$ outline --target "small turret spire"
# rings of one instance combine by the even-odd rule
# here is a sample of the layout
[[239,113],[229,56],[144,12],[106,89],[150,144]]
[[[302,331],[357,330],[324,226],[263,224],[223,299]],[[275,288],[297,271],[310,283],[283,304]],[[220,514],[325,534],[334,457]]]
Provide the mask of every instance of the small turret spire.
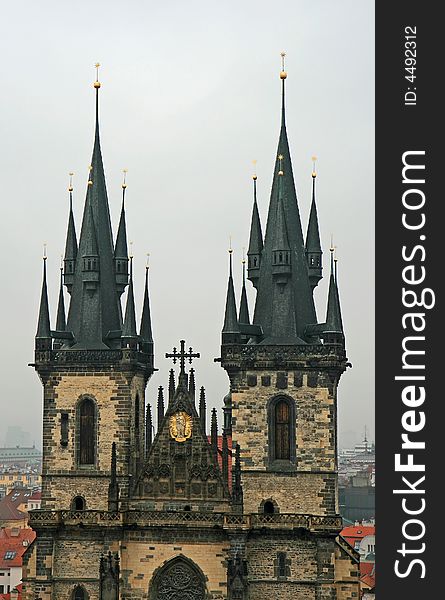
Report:
[[173,400],[175,393],[176,388],[175,383],[175,373],[173,368],[171,368],[169,374],[169,384],[168,388],[169,392],[169,403]]
[[[330,282],[329,286],[326,319],[326,328],[325,332],[329,336],[325,337],[326,341],[330,341],[331,334],[335,334],[340,335],[343,339],[343,329],[338,290],[335,275],[335,271],[334,262],[335,264],[334,254],[335,248],[331,242],[330,252],[331,256],[330,260],[331,266]],[[332,341],[334,342],[337,340],[333,338]]]
[[227,433],[223,430],[222,439],[222,475],[224,484],[228,489],[229,485],[229,465],[228,458],[229,454],[228,445]]
[[137,337],[135,307],[133,281],[133,258],[131,255],[130,260],[130,273],[129,286],[127,300],[124,323],[123,325],[122,336],[124,343],[129,346],[135,346]]
[[127,185],[126,178],[127,169],[123,169],[122,195],[122,202],[120,218],[116,240],[114,254],[114,261],[117,291],[119,295],[121,295],[128,283],[128,265],[129,259],[128,252],[126,228],[125,207],[125,197]]
[[242,512],[243,502],[243,493],[241,479],[241,469],[240,448],[239,444],[235,444],[235,459],[233,467],[232,486],[232,504],[234,512]]
[[36,350],[47,350],[51,349],[51,334],[50,323],[49,308],[47,288],[47,284],[46,263],[47,259],[46,252],[46,245],[45,243],[43,261],[43,276],[41,296],[39,311],[37,331],[36,334]]
[[282,127],[285,127],[285,81],[287,77],[287,73],[285,70],[285,58],[286,54],[283,50],[280,55],[281,55],[281,65],[280,78],[282,82],[282,104],[281,123]]
[[201,428],[204,435],[206,432],[206,407],[205,388],[202,386],[200,389],[199,413]]
[[316,184],[316,170],[315,165],[317,157],[313,156],[312,185],[312,199],[307,231],[305,248],[309,274],[309,279],[312,290],[317,286],[322,277],[322,252],[320,240],[318,218],[317,212],[315,188]]
[[248,303],[246,288],[245,283],[245,268],[246,262],[243,248],[242,272],[242,290],[240,303],[239,318],[239,323],[244,324],[250,324],[249,310]]
[[60,270],[60,280],[59,293],[57,313],[56,322],[56,331],[66,331],[66,321],[64,300],[63,287],[63,268],[61,265]]
[[196,389],[195,376],[195,372],[194,368],[190,368],[189,375],[189,394],[194,404],[195,402],[195,393]]
[[151,409],[150,403],[147,403],[146,412],[146,438],[145,442],[146,456],[147,457],[152,444],[153,434],[153,429]]
[[233,341],[236,339],[239,334],[239,328],[237,314],[236,304],[232,271],[232,249],[230,246],[229,253],[229,276],[226,300],[225,317],[224,323],[222,331],[223,343]]
[[212,453],[216,466],[218,463],[218,432],[217,417],[216,408],[213,408],[211,415],[211,445]]
[[117,465],[116,448],[116,444],[114,441],[112,444],[111,460],[110,481],[108,491],[108,512],[117,512],[119,509],[119,486],[117,480]]
[[255,172],[253,176],[253,193],[254,199],[252,213],[249,244],[248,249],[248,277],[255,287],[257,286],[259,275],[262,251],[263,249],[263,238],[259,213],[257,202],[257,176]]
[[164,404],[163,387],[159,386],[158,390],[157,409],[157,422],[158,432],[159,432],[161,424],[163,420],[164,416],[164,411],[165,407]]
[[142,351],[153,355],[153,339],[151,321],[151,317],[149,295],[149,287],[148,276],[149,272],[148,255],[147,253],[147,261],[145,277],[145,284],[143,306],[140,329],[140,335],[142,343]]
[[69,293],[71,293],[74,278],[74,274],[78,249],[77,239],[73,211],[73,179],[74,173],[70,171],[69,176],[70,177],[68,190],[69,192],[69,214],[65,248],[64,263],[64,283],[66,286]]

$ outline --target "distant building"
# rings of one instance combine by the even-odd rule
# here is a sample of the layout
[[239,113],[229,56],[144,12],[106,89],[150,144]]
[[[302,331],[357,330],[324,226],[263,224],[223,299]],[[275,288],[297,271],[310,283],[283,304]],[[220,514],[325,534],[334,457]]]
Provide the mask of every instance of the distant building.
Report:
[[13,447],[0,447],[0,465],[12,465],[16,466],[39,465],[42,459],[42,452],[33,446],[34,447],[24,447],[17,446]]

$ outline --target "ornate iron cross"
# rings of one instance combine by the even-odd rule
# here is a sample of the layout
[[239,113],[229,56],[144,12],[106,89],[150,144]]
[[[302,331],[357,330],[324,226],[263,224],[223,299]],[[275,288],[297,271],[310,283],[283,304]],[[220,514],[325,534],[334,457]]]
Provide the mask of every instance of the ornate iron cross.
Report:
[[166,353],[164,357],[173,359],[173,364],[177,364],[176,363],[179,358],[181,371],[185,371],[185,362],[187,358],[191,365],[193,358],[200,358],[200,353],[193,353],[191,346],[187,353],[185,350],[185,340],[180,340],[181,350],[178,352],[175,346],[172,353]]

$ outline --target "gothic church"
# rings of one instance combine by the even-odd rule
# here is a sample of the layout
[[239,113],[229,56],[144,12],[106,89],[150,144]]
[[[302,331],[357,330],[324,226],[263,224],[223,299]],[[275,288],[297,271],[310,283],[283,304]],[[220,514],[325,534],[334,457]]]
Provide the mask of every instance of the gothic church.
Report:
[[[46,600],[348,600],[359,597],[358,556],[338,535],[342,527],[337,498],[337,386],[347,363],[335,264],[332,252],[326,319],[317,323],[313,293],[323,274],[315,191],[316,173],[312,173],[312,199],[307,235],[303,238],[286,128],[284,99],[286,71],[280,73],[282,89],[281,129],[264,237],[256,199],[256,177],[253,183],[253,205],[246,275],[257,291],[253,318],[249,317],[244,268],[240,306],[235,299],[231,254],[219,363],[227,373],[231,388],[223,401],[221,433],[215,408],[211,413],[208,433],[204,387],[197,393],[194,368],[200,355],[181,340],[165,358],[174,360],[165,394],[159,387],[154,431],[151,406],[145,399],[145,388],[155,369],[147,267],[141,323],[136,323],[132,260],[127,247],[124,179],[121,215],[117,235],[113,238],[99,135],[99,80],[95,81],[96,107],[95,139],[80,234],[77,238],[70,187],[70,209],[55,328],[51,328],[47,291],[46,257],[43,264],[43,281],[33,364],[43,385],[43,485],[41,510],[31,511],[30,522],[38,536],[25,553],[24,598]],[[63,284],[71,299],[65,313]]]

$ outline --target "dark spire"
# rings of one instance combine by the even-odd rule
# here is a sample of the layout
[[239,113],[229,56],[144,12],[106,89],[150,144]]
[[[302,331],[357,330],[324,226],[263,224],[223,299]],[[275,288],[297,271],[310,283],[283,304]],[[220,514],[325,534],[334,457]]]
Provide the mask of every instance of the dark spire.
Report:
[[137,336],[134,295],[133,280],[133,257],[130,257],[130,274],[126,308],[122,333],[123,343],[125,345],[131,346],[136,344]]
[[218,464],[218,433],[217,416],[216,409],[213,407],[211,415],[211,444],[212,454],[214,458],[215,464]]
[[326,318],[326,326],[325,333],[329,334],[333,333],[343,335],[343,329],[340,304],[338,290],[335,276],[336,272],[336,267],[334,270],[334,248],[330,247],[331,257],[331,270],[328,296],[328,300]]
[[145,443],[146,449],[146,455],[147,457],[152,444],[153,432],[153,430],[151,408],[150,404],[148,402],[146,409],[146,445]]
[[117,512],[119,509],[118,505],[119,501],[119,488],[117,480],[117,468],[116,447],[116,443],[114,442],[112,443],[111,466],[110,481],[108,491],[108,512]]
[[309,278],[312,289],[314,289],[318,284],[322,277],[322,252],[320,240],[316,201],[315,186],[316,184],[315,157],[313,157],[314,165],[312,175],[312,199],[305,246],[307,262],[308,262]]
[[160,429],[160,427],[164,417],[164,408],[165,410],[164,404],[163,387],[159,386],[158,390],[157,409],[157,422],[158,432]]
[[195,393],[196,389],[195,378],[195,372],[194,368],[190,368],[189,375],[189,394],[194,404],[195,402]]
[[229,343],[236,340],[239,334],[239,329],[234,288],[232,272],[232,248],[229,251],[229,276],[226,300],[225,317],[222,333],[223,343]]
[[253,177],[254,191],[254,201],[253,205],[251,223],[249,244],[248,251],[248,277],[255,287],[257,286],[261,261],[261,256],[263,248],[263,237],[257,201],[257,176],[256,173]]
[[73,173],[70,173],[70,182],[68,190],[69,192],[69,214],[65,248],[64,263],[64,282],[69,293],[71,293],[74,277],[78,248],[75,224],[73,213],[73,203],[72,196],[73,188],[72,181]]
[[66,331],[66,323],[65,310],[63,288],[63,269],[61,266],[60,271],[60,282],[58,304],[56,322],[56,331]]
[[[264,335],[263,343],[289,343],[300,344],[305,343],[304,337],[307,326],[316,323],[315,308],[310,284],[300,217],[293,175],[291,159],[286,129],[284,98],[286,73],[283,66],[280,76],[282,83],[282,104],[281,127],[269,206],[268,217],[261,260],[254,319],[254,324],[262,327]],[[288,244],[292,261],[290,277],[282,296],[278,295],[275,300],[275,287],[273,268],[273,247],[277,238],[277,231],[280,227],[280,220],[285,224]],[[288,304],[287,321],[283,318],[283,324],[287,334],[280,339],[273,332],[274,305],[284,301]],[[279,211],[279,187],[282,207]],[[282,176],[277,174],[283,172]]]
[[237,512],[242,512],[243,502],[243,493],[241,481],[241,467],[240,452],[240,448],[239,444],[235,444],[235,459],[233,468],[232,483],[232,503],[233,509]]
[[47,259],[45,250],[45,254],[43,258],[43,278],[39,311],[38,319],[38,323],[35,342],[36,344],[36,350],[51,350],[51,335],[50,322],[47,286],[46,263]]
[[[96,92],[96,113],[95,138],[78,250],[75,269],[67,327],[74,335],[74,349],[103,349],[120,347],[121,318],[113,264],[114,252],[112,231],[99,136],[99,93],[100,83],[96,80],[94,85]],[[87,261],[94,245],[98,259]]]
[[247,295],[245,283],[245,264],[246,262],[243,256],[242,267],[242,288],[240,304],[239,317],[239,324],[250,324],[250,319],[249,312]]
[[145,284],[143,306],[140,329],[140,336],[142,343],[142,350],[149,354],[153,354],[153,339],[152,332],[151,319],[149,295],[149,288],[148,279],[149,267],[147,263],[146,269],[145,280]]
[[114,260],[117,290],[119,295],[123,293],[128,282],[128,265],[129,259],[128,252],[126,228],[125,209],[125,195],[127,186],[126,181],[126,170],[124,170],[124,174],[122,186],[122,204],[120,218],[116,240],[114,254]]
[[229,457],[228,442],[227,435],[225,431],[223,431],[222,438],[222,475],[224,484],[228,489],[229,483],[229,466],[228,455]]
[[232,399],[231,392],[230,390],[226,395],[223,400],[224,430],[228,435],[232,436]]
[[202,386],[200,389],[199,413],[201,428],[204,435],[206,432],[206,407],[205,388]]
[[169,385],[168,390],[169,388],[169,401],[170,403],[173,399],[175,394],[176,385],[175,387],[175,376],[174,369],[172,368],[169,373]]

